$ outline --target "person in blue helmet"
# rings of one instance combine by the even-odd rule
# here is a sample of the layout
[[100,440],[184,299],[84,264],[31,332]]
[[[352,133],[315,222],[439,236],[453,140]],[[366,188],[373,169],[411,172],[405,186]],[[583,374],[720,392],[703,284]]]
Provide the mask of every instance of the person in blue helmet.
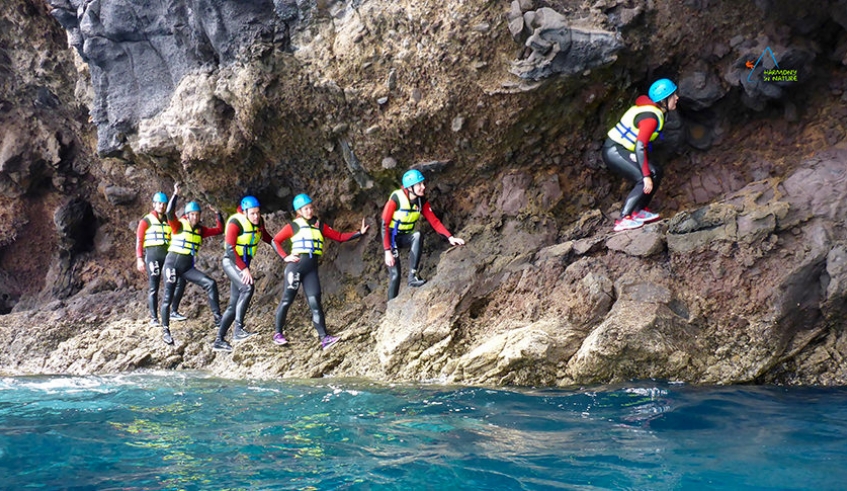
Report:
[[173,345],[174,341],[169,329],[169,311],[178,279],[182,278],[200,286],[206,291],[216,327],[219,327],[221,319],[218,290],[216,281],[195,267],[195,257],[198,252],[204,238],[219,235],[223,232],[223,220],[220,212],[216,213],[216,227],[206,227],[200,224],[201,216],[201,208],[194,200],[185,205],[183,217],[177,219],[175,211],[180,187],[175,183],[173,195],[168,204],[166,215],[173,234],[163,268],[166,280],[164,297],[161,309],[161,318],[163,330],[162,338],[166,344]]
[[401,270],[399,260],[399,248],[410,248],[410,270],[408,274],[408,286],[419,287],[427,283],[417,275],[421,257],[422,239],[421,232],[413,229],[421,216],[425,217],[435,231],[447,239],[451,245],[460,246],[465,244],[465,240],[453,236],[435,215],[424,195],[426,187],[424,175],[416,169],[406,171],[402,177],[402,188],[394,191],[384,206],[382,214],[382,236],[384,251],[384,261],[389,270],[388,300],[395,298],[399,292]]
[[[283,345],[288,343],[283,333],[288,311],[301,285],[312,313],[312,320],[319,337],[321,347],[326,350],[340,339],[326,332],[325,320],[321,302],[321,289],[318,271],[318,261],[323,253],[326,239],[331,239],[338,242],[345,242],[358,238],[366,233],[369,227],[363,217],[360,231],[345,233],[338,232],[318,219],[311,198],[305,194],[298,194],[293,201],[293,206],[296,216],[292,223],[286,225],[277,233],[272,242],[273,247],[286,264],[284,275],[284,288],[281,301],[276,312],[276,322],[273,342],[278,345]],[[291,245],[288,253],[283,249],[283,244],[290,239]]]
[[678,99],[676,84],[667,78],[662,78],[654,82],[649,89],[647,96],[641,95],[609,132],[602,150],[602,158],[609,169],[633,183],[633,187],[625,201],[619,217],[615,222],[614,232],[636,229],[661,218],[659,214],[650,211],[648,207],[660,184],[662,177],[662,169],[655,161],[648,159],[648,148],[650,143],[658,138],[664,126],[667,114],[676,110]]
[[228,330],[234,320],[233,341],[243,341],[254,334],[244,329],[244,318],[254,292],[254,279],[250,269],[250,265],[260,242],[271,243],[272,237],[267,231],[261,214],[259,200],[253,196],[245,196],[241,201],[235,213],[227,221],[225,230],[223,266],[225,273],[230,280],[230,301],[222,317],[217,337],[212,348],[218,351],[232,351],[232,346],[224,340]]
[[[140,220],[137,228],[136,255],[136,269],[140,272],[146,272],[148,276],[148,306],[152,325],[159,325],[158,306],[158,292],[161,281],[161,274],[171,236],[171,229],[167,222],[164,213],[168,198],[163,192],[157,192],[152,197],[153,210]],[[185,281],[181,278],[177,283],[171,308],[170,319],[180,321],[187,319],[178,310],[185,286]]]

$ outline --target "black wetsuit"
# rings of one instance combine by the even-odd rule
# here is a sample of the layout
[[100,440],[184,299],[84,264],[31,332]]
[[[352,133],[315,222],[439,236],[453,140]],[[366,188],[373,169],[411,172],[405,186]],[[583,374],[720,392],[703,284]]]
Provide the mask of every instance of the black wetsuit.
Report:
[[[161,281],[161,274],[167,254],[168,245],[146,247],[144,250],[144,259],[148,275],[148,306],[152,320],[158,321],[158,292]],[[171,313],[178,311],[178,308],[184,293],[185,286],[185,282],[181,277],[176,284],[170,309]]]
[[[177,283],[180,278],[198,285],[206,291],[216,327],[220,325],[221,319],[218,290],[216,281],[194,267],[194,256],[190,254],[185,254],[174,252],[168,252],[164,263],[165,285],[165,293],[161,309],[161,320],[163,328],[169,329],[169,321],[170,305],[174,297]],[[174,210],[177,200],[177,195],[173,195],[169,203],[166,212],[173,237],[177,236],[182,230],[182,223],[174,217]],[[199,224],[195,229],[196,233],[203,238],[221,234],[223,230],[222,216],[218,212],[217,217],[217,226],[213,228],[205,227]]]
[[630,151],[621,145],[607,138],[602,150],[602,157],[605,163],[610,170],[630,181],[634,184],[633,188],[626,199],[620,215],[621,218],[648,207],[653,197],[660,186],[663,174],[662,168],[656,164],[652,158],[648,164],[653,184],[651,193],[645,194],[641,167],[636,158],[636,154]]
[[321,301],[321,289],[318,271],[318,256],[310,257],[306,254],[301,254],[299,262],[286,264],[284,275],[284,290],[281,301],[276,312],[276,332],[281,333],[286,321],[288,311],[301,285],[312,313],[313,324],[321,340],[326,336],[325,319]]
[[[391,243],[392,245],[391,252],[395,259],[394,266],[388,268],[389,272],[388,300],[395,298],[399,294],[400,280],[402,275],[399,248],[410,248],[409,259],[411,275],[418,271],[421,258],[422,242],[422,235],[420,231],[416,231],[411,233],[399,233],[395,234]],[[383,225],[382,229],[384,232],[385,228]]]

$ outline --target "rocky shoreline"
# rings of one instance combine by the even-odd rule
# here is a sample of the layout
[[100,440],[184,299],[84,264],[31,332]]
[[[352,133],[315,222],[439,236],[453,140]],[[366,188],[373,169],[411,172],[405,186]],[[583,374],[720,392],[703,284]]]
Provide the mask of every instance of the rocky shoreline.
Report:
[[[847,217],[847,2],[840,0],[802,6],[771,2],[729,5],[698,1],[659,5],[615,0],[595,2],[448,2],[436,5],[372,0],[338,2],[224,1],[200,13],[179,0],[165,8],[148,0],[105,2],[17,0],[0,17],[9,27],[0,42],[0,375],[99,374],[151,369],[196,370],[237,378],[365,377],[382,381],[434,381],[479,385],[564,386],[656,378],[703,384],[756,383],[841,385],[846,383]],[[282,262],[266,247],[256,259],[257,290],[247,322],[258,333],[227,354],[212,352],[213,325],[201,295],[189,288],[184,309],[190,320],[172,325],[176,346],[166,346],[145,319],[145,279],[132,268],[135,224],[146,212],[146,196],[183,181],[187,197],[229,212],[246,192],[259,197],[272,234],[291,218],[290,197],[305,190],[317,199],[322,218],[338,229],[355,228],[364,215],[374,230],[382,205],[406,168],[414,166],[427,174],[429,198],[449,229],[469,243],[453,250],[425,226],[424,285],[385,303],[386,274],[376,234],[330,248],[320,269],[329,330],[343,339],[329,351],[320,350],[303,301],[293,306],[287,331],[291,346],[271,344],[273,316],[281,291]],[[665,219],[632,232],[611,234],[611,219],[626,188],[600,161],[599,152],[608,125],[657,76],[671,76],[680,83],[679,128],[657,143],[655,155],[667,170],[655,203]],[[769,49],[780,68],[797,70],[798,81],[765,82],[747,65]],[[222,304],[228,297],[219,241],[210,241],[199,254],[199,266],[219,282]]]

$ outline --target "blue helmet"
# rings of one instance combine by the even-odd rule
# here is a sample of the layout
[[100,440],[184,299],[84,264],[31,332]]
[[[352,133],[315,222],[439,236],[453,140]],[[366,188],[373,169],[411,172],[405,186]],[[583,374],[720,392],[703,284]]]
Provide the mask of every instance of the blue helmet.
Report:
[[307,194],[301,193],[294,197],[293,202],[293,207],[295,212],[308,204],[312,203],[311,198]]
[[167,203],[168,201],[166,194],[162,192],[158,192],[153,195],[152,199],[153,203]]
[[257,208],[261,206],[257,198],[248,195],[243,198],[240,203],[241,210],[245,212],[251,208]]
[[677,89],[676,84],[667,78],[663,78],[654,82],[649,89],[648,94],[649,97],[653,102],[658,103],[673,94]]
[[405,188],[409,188],[425,180],[423,174],[419,170],[414,169],[406,171],[402,178],[402,186]]
[[191,201],[186,204],[184,209],[184,213],[186,214],[192,212],[201,212],[201,209],[198,203]]

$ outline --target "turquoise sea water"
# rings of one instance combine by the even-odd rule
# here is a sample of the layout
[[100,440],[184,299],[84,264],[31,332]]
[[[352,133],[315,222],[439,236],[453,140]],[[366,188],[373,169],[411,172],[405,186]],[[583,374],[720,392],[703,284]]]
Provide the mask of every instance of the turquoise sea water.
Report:
[[0,378],[0,489],[146,490],[151,489],[442,490],[671,489],[760,489],[831,490],[847,488],[847,389],[756,387],[697,387],[648,381],[605,388],[518,390],[433,386],[387,386],[358,381],[325,379],[300,382],[234,381],[210,378],[200,374],[170,373],[104,377]]

